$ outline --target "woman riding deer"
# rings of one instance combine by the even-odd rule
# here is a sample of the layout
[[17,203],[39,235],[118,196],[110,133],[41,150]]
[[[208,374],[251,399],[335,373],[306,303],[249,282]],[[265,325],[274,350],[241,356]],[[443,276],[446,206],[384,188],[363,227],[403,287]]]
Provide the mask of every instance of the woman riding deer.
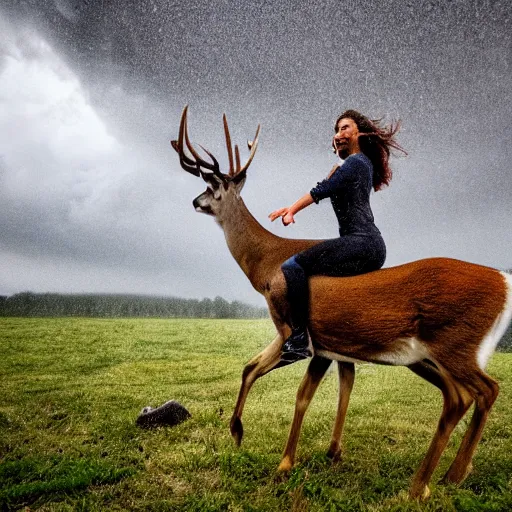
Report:
[[280,208],[269,215],[271,222],[280,217],[285,226],[295,222],[294,215],[314,202],[330,197],[339,225],[339,238],[324,241],[289,258],[281,266],[287,285],[287,299],[290,310],[287,316],[292,332],[283,346],[283,359],[291,362],[312,356],[311,340],[307,330],[309,302],[308,277],[314,275],[338,277],[361,274],[380,269],[385,262],[386,248],[382,236],[375,224],[369,200],[371,189],[377,191],[390,182],[392,175],[388,162],[391,147],[405,153],[394,139],[400,125],[380,127],[378,121],[372,121],[355,110],[346,110],[336,121],[333,148],[340,158],[340,163],[334,167],[328,177],[289,207]]
[[[317,275],[310,278],[310,303],[308,327],[315,350],[297,394],[295,411],[287,443],[278,470],[287,473],[293,466],[303,418],[317,388],[333,360],[337,361],[340,385],[336,418],[327,455],[336,461],[340,456],[343,428],[355,375],[354,364],[361,361],[406,367],[439,389],[443,396],[443,407],[436,431],[425,456],[411,482],[410,497],[427,498],[430,492],[428,484],[453,431],[470,406],[474,403],[474,412],[458,451],[444,478],[447,482],[460,484],[471,470],[471,462],[489,414],[499,392],[499,385],[484,369],[512,319],[512,275],[487,267],[449,258],[428,258],[398,266],[341,278]],[[187,110],[185,106],[181,119],[178,140],[170,142],[179,155],[181,168],[206,181],[207,189],[193,200],[194,210],[214,217],[224,233],[229,250],[255,289],[266,298],[277,332],[273,341],[245,365],[238,397],[230,423],[230,431],[239,446],[243,437],[242,413],[250,390],[258,378],[291,362],[283,358],[282,345],[291,332],[281,312],[287,309],[275,307],[276,297],[286,298],[286,285],[281,268],[283,263],[294,255],[321,244],[321,240],[297,240],[278,237],[264,229],[250,213],[241,197],[241,192],[258,145],[259,125],[246,163],[242,166],[238,145],[233,150],[226,117],[224,123],[229,162],[229,173],[221,172],[219,162],[206,150],[212,161],[203,160],[190,141],[187,132]],[[399,148],[393,139],[395,129],[383,129],[385,161],[390,147]],[[368,156],[362,143],[368,137],[368,146],[378,127],[373,124],[371,132],[359,133],[360,150]],[[374,170],[380,168],[370,156]]]

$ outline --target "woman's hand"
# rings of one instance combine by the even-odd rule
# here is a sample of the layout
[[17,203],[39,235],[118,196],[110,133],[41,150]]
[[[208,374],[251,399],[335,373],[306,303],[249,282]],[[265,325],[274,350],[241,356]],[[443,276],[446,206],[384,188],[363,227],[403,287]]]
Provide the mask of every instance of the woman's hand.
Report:
[[269,217],[272,222],[276,219],[280,217],[282,218],[282,222],[284,226],[286,226],[290,224],[295,222],[294,219],[294,214],[291,209],[291,207],[285,207],[277,210],[268,215],[270,216]]
[[281,208],[273,212],[269,216],[270,220],[273,221],[279,217],[281,217],[284,226],[287,226],[292,223],[295,223],[294,215],[306,207],[312,204],[314,201],[310,193],[307,193],[295,202],[292,206],[288,207]]

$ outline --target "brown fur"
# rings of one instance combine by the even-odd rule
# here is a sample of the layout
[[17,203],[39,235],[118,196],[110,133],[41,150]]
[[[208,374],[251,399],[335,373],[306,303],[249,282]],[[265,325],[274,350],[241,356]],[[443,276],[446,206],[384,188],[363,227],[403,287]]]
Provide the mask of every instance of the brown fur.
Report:
[[424,342],[436,359],[443,360],[454,351],[475,355],[480,342],[492,325],[506,300],[506,289],[502,274],[493,269],[447,258],[427,259],[358,276],[341,278],[313,277],[310,281],[311,295],[310,328],[315,344],[324,349],[359,359],[370,360],[375,352],[392,351],[397,339],[414,337]]

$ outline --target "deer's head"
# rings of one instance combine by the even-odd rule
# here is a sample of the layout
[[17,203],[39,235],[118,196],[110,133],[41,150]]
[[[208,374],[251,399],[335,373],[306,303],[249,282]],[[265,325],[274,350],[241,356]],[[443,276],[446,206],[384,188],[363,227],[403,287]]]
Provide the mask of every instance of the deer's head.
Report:
[[235,144],[234,158],[226,115],[223,116],[224,129],[229,160],[229,171],[226,175],[220,171],[218,161],[208,150],[201,146],[202,150],[210,157],[211,162],[204,160],[198,153],[189,140],[187,125],[187,117],[188,107],[186,106],[183,111],[180,124],[178,140],[171,141],[171,145],[178,153],[182,168],[193,175],[203,178],[207,185],[207,190],[192,201],[196,211],[214,216],[220,221],[232,199],[238,198],[245,181],[247,170],[255,154],[257,148],[260,126],[258,125],[254,141],[248,143],[250,154],[245,165],[241,167],[239,147]]

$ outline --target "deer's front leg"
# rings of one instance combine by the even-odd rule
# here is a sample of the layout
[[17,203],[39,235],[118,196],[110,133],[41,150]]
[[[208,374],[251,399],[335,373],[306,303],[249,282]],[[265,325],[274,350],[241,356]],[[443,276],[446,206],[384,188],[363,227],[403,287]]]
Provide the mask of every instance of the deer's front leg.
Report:
[[276,338],[261,352],[248,362],[243,371],[242,377],[242,381],[236,405],[230,423],[230,431],[237,445],[240,446],[243,436],[243,427],[241,418],[246,399],[251,388],[256,380],[272,370],[276,369],[290,363],[281,362],[281,348],[283,343],[283,339],[278,333]]
[[312,399],[317,388],[331,363],[331,360],[318,356],[314,356],[310,362],[306,374],[303,379],[297,393],[295,411],[293,420],[288,439],[278,471],[285,472],[289,471],[292,467],[294,463],[296,450],[299,436],[304,415]]
[[342,362],[338,362],[339,384],[338,408],[330,445],[327,455],[329,457],[334,461],[340,460],[341,452],[341,439],[345,420],[350,397],[353,386],[355,375],[355,365],[352,363]]

